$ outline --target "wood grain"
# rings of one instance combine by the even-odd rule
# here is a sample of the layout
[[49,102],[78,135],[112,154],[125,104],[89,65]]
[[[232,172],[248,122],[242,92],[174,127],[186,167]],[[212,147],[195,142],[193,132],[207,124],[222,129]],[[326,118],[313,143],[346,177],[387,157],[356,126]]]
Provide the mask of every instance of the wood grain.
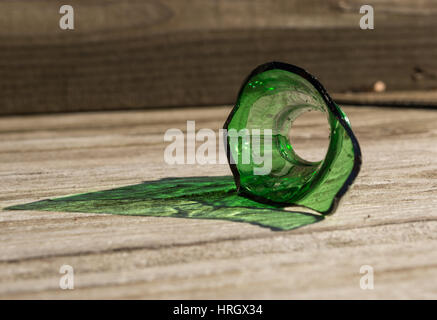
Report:
[[[336,214],[321,222],[291,231],[280,232],[244,223],[187,219],[123,216],[79,213],[24,211],[0,211],[0,298],[230,298],[437,298],[437,252],[437,144],[437,112],[430,110],[396,109],[365,107],[345,107],[345,111],[349,116],[363,151],[363,168],[355,184],[341,204]],[[143,111],[7,117],[0,119],[0,209],[12,205],[71,194],[112,188],[167,177],[221,175],[231,175],[227,165],[193,165],[171,166],[163,163],[163,133],[169,128],[185,128],[187,119],[196,120],[196,127],[217,129],[222,126],[230,107]],[[73,265],[75,272],[75,290],[59,290],[59,267],[64,264]],[[361,265],[372,265],[375,273],[375,290],[362,290],[359,285]],[[318,149],[324,141],[303,133],[299,138],[307,151]],[[308,121],[300,124],[301,133],[324,124]]]
[[437,88],[436,38],[433,31],[437,26],[435,1],[427,0],[415,3],[405,0],[368,1],[375,9],[375,29],[362,31],[359,27],[359,1],[325,0],[300,1],[296,0],[278,0],[270,1],[194,0],[189,5],[179,0],[124,0],[120,1],[86,0],[70,0],[75,10],[75,31],[64,31],[59,28],[59,2],[50,0],[1,1],[0,11],[8,14],[0,16],[0,114],[14,114],[63,111],[133,109],[152,107],[233,104],[240,85],[249,72],[259,64],[277,60],[299,65],[318,77],[330,92],[371,91],[375,81],[385,81],[388,90],[424,90]]
[[334,100],[341,104],[364,105],[382,106],[391,107],[406,107],[429,108],[437,108],[437,90],[416,91],[412,90],[410,91],[399,91],[377,92],[371,92],[351,93],[353,92],[345,93],[337,93],[333,95]]

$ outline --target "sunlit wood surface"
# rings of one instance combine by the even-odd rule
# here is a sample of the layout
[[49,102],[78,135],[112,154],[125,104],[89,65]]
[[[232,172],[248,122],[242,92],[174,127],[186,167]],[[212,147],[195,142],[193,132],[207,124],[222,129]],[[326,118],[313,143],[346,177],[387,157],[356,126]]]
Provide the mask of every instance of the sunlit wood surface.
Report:
[[[335,214],[321,222],[290,231],[275,231],[250,224],[215,220],[203,220],[80,213],[0,210],[0,298],[7,298],[270,298],[437,298],[437,144],[437,111],[432,110],[359,107],[344,107],[362,147],[363,166],[354,186],[346,196]],[[216,107],[123,112],[65,114],[0,118],[0,208],[49,198],[134,184],[166,177],[231,175],[227,165],[190,165],[170,166],[163,162],[163,133],[169,128],[185,128],[186,120],[196,120],[196,128],[220,129],[231,107]],[[75,290],[60,290],[59,285],[59,267],[65,264],[74,266]],[[359,285],[363,264],[374,267],[374,290],[362,290]],[[304,144],[308,152],[319,149],[323,141],[309,137]],[[323,125],[309,122],[301,124],[301,128]]]

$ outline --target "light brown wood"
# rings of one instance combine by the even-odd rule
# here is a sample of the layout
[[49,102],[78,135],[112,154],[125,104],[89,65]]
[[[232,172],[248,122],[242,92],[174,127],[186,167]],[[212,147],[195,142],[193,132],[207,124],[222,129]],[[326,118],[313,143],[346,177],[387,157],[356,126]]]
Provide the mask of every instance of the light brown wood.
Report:
[[[346,110],[361,145],[363,154],[363,168],[356,182],[334,215],[321,222],[291,231],[280,232],[244,223],[202,220],[56,212],[20,211],[0,211],[0,298],[281,298],[437,298],[437,179],[437,112],[430,110],[392,109],[347,106]],[[198,165],[168,166],[163,161],[163,134],[168,127],[184,128],[186,119],[196,120],[196,128],[221,128],[230,107],[173,110],[94,113],[0,118],[0,208],[63,195],[106,189],[167,177],[219,175],[231,175],[227,165]],[[59,290],[59,267],[64,264],[72,265],[75,271],[75,290]],[[359,285],[361,265],[372,265],[375,273],[375,290],[362,290]],[[310,151],[319,147],[322,141],[311,137],[303,145]],[[300,125],[302,130],[323,124],[306,122]]]
[[150,107],[230,104],[234,102],[240,85],[249,72],[259,64],[276,60],[298,65],[318,77],[330,92],[370,91],[376,81],[385,81],[388,90],[424,90],[437,87],[437,38],[434,33],[437,26],[436,1],[428,0],[413,3],[407,0],[366,1],[375,8],[375,30],[361,30],[359,26],[361,1],[325,0],[276,0],[272,1],[256,0],[247,1],[219,0],[212,1],[196,0],[188,3],[178,0],[122,0],[114,1],[92,0],[73,0],[69,2],[75,9],[75,31],[64,31],[59,28],[59,3],[51,0],[23,0],[19,1],[1,1],[0,7],[0,42],[0,114],[94,110],[136,109]]

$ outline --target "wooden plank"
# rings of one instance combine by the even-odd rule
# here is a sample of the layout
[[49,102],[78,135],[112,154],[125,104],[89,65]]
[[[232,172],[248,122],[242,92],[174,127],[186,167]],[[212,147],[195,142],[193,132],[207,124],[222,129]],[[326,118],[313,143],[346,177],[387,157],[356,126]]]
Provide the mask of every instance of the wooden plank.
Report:
[[355,92],[343,93],[338,93],[333,95],[334,100],[339,103],[357,105],[371,105],[391,107],[412,107],[433,108],[437,108],[437,90],[429,90],[425,91],[399,91],[377,92],[363,92],[359,93]]
[[388,90],[425,90],[437,87],[437,67],[436,60],[437,40],[432,31],[437,25],[435,1],[428,0],[412,5],[408,0],[369,1],[375,8],[375,29],[363,31],[359,27],[359,1],[321,0],[232,1],[228,0],[211,1],[195,0],[188,5],[178,0],[70,1],[76,11],[75,31],[63,31],[58,27],[59,3],[47,0],[38,2],[26,0],[0,2],[0,11],[7,13],[0,18],[0,114],[94,110],[134,109],[152,107],[229,104],[234,102],[241,82],[254,67],[268,61],[277,60],[299,65],[317,76],[330,92],[370,91],[376,81],[385,81]]
[[[431,110],[393,109],[363,107],[345,107],[345,111],[349,116],[363,151],[363,168],[356,182],[334,215],[321,222],[291,231],[280,232],[244,223],[221,221],[75,213],[0,210],[0,298],[436,298],[437,288],[432,280],[437,274],[437,196],[437,162],[436,129],[437,113]],[[227,165],[193,165],[171,166],[163,163],[163,133],[170,127],[185,129],[186,119],[196,120],[196,128],[221,128],[230,107],[188,109],[29,116],[0,118],[0,209],[12,205],[71,194],[113,188],[165,177],[223,175],[230,175]],[[75,289],[68,291],[59,290],[59,267],[65,263],[75,268]],[[362,290],[359,286],[361,265],[372,265],[375,271],[375,290]],[[322,145],[310,135],[301,144],[310,151]],[[308,121],[300,124],[300,130],[322,126],[321,122]]]

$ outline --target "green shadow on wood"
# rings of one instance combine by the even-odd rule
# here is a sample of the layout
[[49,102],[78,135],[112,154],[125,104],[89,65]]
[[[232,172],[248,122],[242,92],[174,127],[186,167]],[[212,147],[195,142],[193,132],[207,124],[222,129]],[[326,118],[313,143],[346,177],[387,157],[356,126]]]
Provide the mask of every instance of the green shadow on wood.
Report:
[[288,230],[300,227],[323,220],[323,216],[309,213],[294,211],[288,211],[283,208],[256,202],[237,195],[234,182],[231,176],[195,177],[169,178],[107,190],[87,193],[40,201],[8,207],[3,210],[33,210],[63,212],[107,213],[121,215],[136,215],[162,217],[170,217],[208,219],[217,219],[250,223],[277,230]]

